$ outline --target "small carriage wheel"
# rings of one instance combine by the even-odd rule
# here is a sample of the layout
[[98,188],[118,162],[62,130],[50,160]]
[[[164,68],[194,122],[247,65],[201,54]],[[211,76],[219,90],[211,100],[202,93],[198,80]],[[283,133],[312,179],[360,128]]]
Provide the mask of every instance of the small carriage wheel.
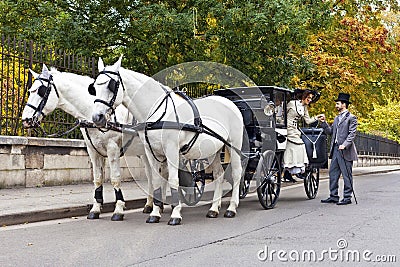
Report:
[[244,179],[244,180],[240,182],[239,193],[239,197],[240,199],[244,199],[248,193],[249,192],[250,184],[251,180]]
[[204,164],[197,160],[191,160],[189,161],[191,168],[192,180],[190,186],[179,186],[178,191],[179,197],[182,202],[189,206],[194,206],[200,201],[202,196],[204,192],[205,184],[205,177]]
[[256,175],[257,183],[257,193],[259,200],[261,204],[264,209],[272,209],[276,204],[279,197],[281,185],[281,167],[278,156],[272,151],[265,151],[261,157],[259,163],[257,167]]
[[319,185],[319,179],[320,173],[319,168],[311,167],[309,168],[307,168],[306,173],[304,180],[304,186],[306,194],[309,199],[314,199],[316,196],[318,191]]

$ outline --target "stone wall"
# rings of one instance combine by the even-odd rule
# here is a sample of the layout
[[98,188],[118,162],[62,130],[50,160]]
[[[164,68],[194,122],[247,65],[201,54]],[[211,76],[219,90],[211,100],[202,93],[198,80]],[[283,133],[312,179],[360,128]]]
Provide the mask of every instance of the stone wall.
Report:
[[[92,182],[92,174],[91,163],[86,150],[86,146],[83,140],[71,139],[19,137],[0,136],[0,188],[23,187],[49,186]],[[121,173],[123,181],[131,181],[134,179],[145,179],[143,165],[140,158],[132,156],[127,158],[121,157]],[[105,170],[106,183],[109,181],[109,168],[108,167]]]
[[[18,137],[0,136],[0,188],[50,186],[83,183],[92,183],[92,172],[90,160],[87,153],[85,144],[83,140],[71,139],[42,138],[26,137]],[[145,178],[143,165],[140,158],[133,156],[121,157],[121,173],[123,181],[144,180]],[[354,163],[354,167],[364,167],[388,165],[400,165],[400,157],[390,157],[366,155],[359,155],[359,161]],[[106,182],[109,182],[109,168],[107,167],[105,171]]]
[[368,167],[375,166],[394,165],[400,165],[400,157],[383,156],[369,155],[358,155],[358,161],[353,164],[356,167]]

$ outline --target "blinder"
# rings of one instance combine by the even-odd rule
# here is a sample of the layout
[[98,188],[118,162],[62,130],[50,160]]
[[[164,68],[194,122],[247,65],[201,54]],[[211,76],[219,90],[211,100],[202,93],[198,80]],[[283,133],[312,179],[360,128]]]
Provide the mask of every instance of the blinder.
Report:
[[88,91],[90,95],[95,96],[96,96],[96,91],[94,85],[94,83],[91,83],[88,88]]
[[[111,78],[108,84],[108,90],[114,94],[116,94],[118,90],[120,82],[115,80]],[[89,95],[96,96],[96,90],[94,86],[94,83],[91,83],[88,88]]]
[[[50,75],[49,79],[39,77],[37,78],[41,83],[42,85],[37,89],[37,93],[42,99],[37,107],[34,106],[29,103],[26,103],[26,107],[27,106],[35,110],[34,115],[33,113],[32,118],[26,120],[32,122],[36,125],[38,122],[38,118],[41,114],[44,116],[43,110],[48,100],[51,90],[52,86],[54,87],[57,97],[59,97],[59,95],[56,87],[52,81],[52,76]],[[47,82],[47,86],[43,83],[43,82]]]
[[48,89],[45,85],[41,85],[38,89],[38,95],[43,98],[45,96]]

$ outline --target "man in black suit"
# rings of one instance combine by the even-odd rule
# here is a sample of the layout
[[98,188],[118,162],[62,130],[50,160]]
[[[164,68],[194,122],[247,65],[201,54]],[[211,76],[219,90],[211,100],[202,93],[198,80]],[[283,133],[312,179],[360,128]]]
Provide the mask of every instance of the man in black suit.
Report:
[[[330,154],[331,162],[329,172],[330,197],[320,201],[323,203],[335,203],[339,205],[346,205],[351,203],[351,197],[353,190],[353,184],[352,169],[353,161],[357,160],[357,151],[354,143],[357,127],[357,118],[347,110],[350,103],[350,95],[345,93],[339,93],[335,106],[339,114],[335,118],[331,128],[325,120],[325,115],[318,118],[322,122],[321,126],[324,130],[326,134],[331,134],[332,136],[330,150]],[[344,186],[343,199],[339,202],[338,186],[340,174],[342,175],[344,180]]]

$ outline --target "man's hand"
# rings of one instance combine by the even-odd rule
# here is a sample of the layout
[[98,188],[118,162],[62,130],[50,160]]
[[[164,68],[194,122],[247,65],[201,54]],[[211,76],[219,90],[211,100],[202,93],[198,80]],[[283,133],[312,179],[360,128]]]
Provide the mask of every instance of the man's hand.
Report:
[[344,145],[340,145],[339,148],[339,150],[344,150],[345,148],[345,146]]
[[318,116],[317,114],[317,119],[321,122],[325,122],[325,118],[326,119],[324,114],[319,114]]

